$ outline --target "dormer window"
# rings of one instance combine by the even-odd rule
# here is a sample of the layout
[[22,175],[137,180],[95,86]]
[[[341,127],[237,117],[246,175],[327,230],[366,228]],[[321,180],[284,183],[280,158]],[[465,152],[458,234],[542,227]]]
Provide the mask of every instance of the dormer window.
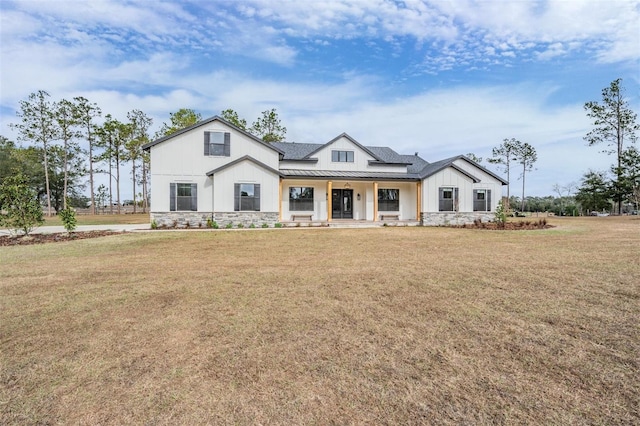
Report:
[[230,133],[226,132],[220,132],[208,131],[204,133],[204,155],[209,156],[230,156]]
[[348,151],[332,150],[332,162],[354,162],[354,152],[352,151]]

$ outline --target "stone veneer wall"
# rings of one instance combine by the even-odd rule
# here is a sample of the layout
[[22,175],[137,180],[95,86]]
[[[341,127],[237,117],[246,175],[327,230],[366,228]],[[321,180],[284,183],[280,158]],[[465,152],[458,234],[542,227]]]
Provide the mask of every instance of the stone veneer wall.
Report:
[[265,223],[272,227],[278,222],[279,212],[193,212],[182,211],[180,212],[151,212],[150,217],[151,221],[155,221],[158,227],[171,227],[182,228],[186,228],[188,223],[190,228],[206,227],[207,219],[210,218],[218,224],[219,228],[224,228],[231,222],[234,228],[240,223],[245,227],[249,227],[252,223],[256,227],[261,227]]
[[472,224],[475,220],[479,219],[483,222],[492,222],[495,218],[495,214],[491,212],[421,212],[421,222],[422,226],[440,226],[455,225]]

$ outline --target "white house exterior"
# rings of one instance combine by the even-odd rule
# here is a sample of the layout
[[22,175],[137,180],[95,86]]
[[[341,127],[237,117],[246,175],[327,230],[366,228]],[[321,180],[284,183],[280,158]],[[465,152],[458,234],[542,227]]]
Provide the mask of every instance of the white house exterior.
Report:
[[400,155],[390,148],[364,146],[344,133],[324,144],[286,143],[266,143],[216,116],[147,144],[142,148],[150,152],[152,197],[151,218],[159,225],[198,226],[212,220],[225,227],[228,223],[259,226],[298,221],[318,222],[347,221],[365,221],[379,223],[402,221],[415,224],[434,225],[470,223],[477,219],[488,221],[492,219],[506,181],[463,155],[429,163],[417,155]]

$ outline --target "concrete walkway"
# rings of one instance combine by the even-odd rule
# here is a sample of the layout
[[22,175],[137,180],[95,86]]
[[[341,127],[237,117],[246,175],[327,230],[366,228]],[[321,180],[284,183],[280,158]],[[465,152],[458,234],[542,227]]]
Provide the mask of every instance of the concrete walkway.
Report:
[[[103,230],[122,231],[135,231],[142,230],[140,231],[150,230],[150,224],[106,224],[102,225],[77,225],[75,232]],[[32,233],[36,233],[45,234],[66,232],[63,226],[42,226],[33,230]],[[10,235],[10,232],[6,229],[0,229],[0,235]]]

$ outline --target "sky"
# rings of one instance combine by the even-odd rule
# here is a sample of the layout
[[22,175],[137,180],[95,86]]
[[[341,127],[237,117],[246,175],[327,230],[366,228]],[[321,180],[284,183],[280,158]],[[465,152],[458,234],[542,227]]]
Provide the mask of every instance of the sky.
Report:
[[[8,124],[17,122],[16,109],[33,91],[46,90],[54,101],[82,95],[119,120],[126,121],[127,112],[138,108],[154,119],[152,133],[169,120],[169,114],[183,108],[193,109],[207,119],[230,107],[250,124],[264,111],[274,107],[287,130],[286,142],[324,143],[345,132],[366,146],[388,146],[402,154],[416,153],[431,162],[470,152],[484,159],[481,164],[505,176],[499,169],[485,161],[506,137],[532,144],[539,158],[526,178],[526,196],[554,195],[553,185],[567,186],[578,183],[587,170],[608,170],[615,158],[602,153],[603,147],[588,147],[583,138],[593,127],[584,110],[585,101],[602,101],[601,90],[620,77],[631,108],[640,113],[640,1],[597,0],[549,1],[396,1],[392,0],[318,1],[162,1],[82,0],[16,1],[0,0],[0,134],[16,141],[17,136]],[[511,193],[521,195],[520,169],[512,168]],[[132,196],[124,184],[123,199]]]

